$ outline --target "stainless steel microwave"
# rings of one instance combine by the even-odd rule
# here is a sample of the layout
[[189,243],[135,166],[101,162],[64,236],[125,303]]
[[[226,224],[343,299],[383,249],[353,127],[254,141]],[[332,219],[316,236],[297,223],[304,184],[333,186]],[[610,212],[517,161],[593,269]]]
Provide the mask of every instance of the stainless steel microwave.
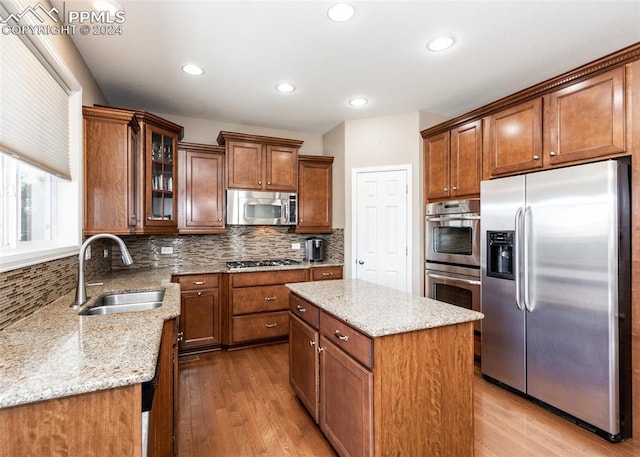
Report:
[[229,225],[297,225],[297,193],[291,193],[250,191],[231,189],[227,191],[227,202],[226,223]]

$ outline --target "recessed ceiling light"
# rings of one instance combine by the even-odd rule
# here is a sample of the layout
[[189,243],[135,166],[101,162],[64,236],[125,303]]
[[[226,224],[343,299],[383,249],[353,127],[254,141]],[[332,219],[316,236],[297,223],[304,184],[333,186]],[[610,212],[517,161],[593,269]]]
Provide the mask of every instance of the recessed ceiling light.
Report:
[[283,93],[290,93],[294,91],[295,91],[295,86],[294,86],[290,83],[286,82],[282,82],[277,85],[276,88],[277,91]]
[[192,64],[187,64],[182,66],[182,70],[186,73],[190,75],[198,76],[204,74],[204,70],[200,67],[196,65]]
[[437,52],[445,50],[453,46],[455,42],[455,37],[448,35],[443,35],[433,39],[428,42],[427,47],[430,51]]
[[353,17],[355,13],[355,9],[351,4],[344,2],[340,2],[332,5],[327,11],[328,17],[332,20],[336,22],[344,22],[349,20]]
[[358,107],[366,105],[368,103],[368,99],[367,99],[363,97],[356,97],[348,101],[351,106]]

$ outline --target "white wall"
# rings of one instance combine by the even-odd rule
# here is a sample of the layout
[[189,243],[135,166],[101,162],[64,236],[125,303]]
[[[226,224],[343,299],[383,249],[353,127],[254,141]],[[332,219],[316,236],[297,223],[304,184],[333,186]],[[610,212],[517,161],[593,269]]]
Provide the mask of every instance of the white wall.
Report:
[[302,132],[283,130],[239,124],[235,124],[222,121],[188,117],[162,113],[153,113],[178,124],[184,127],[184,137],[182,141],[196,143],[217,145],[217,138],[220,131],[227,131],[250,134],[300,140],[305,141],[300,149],[300,154],[313,155],[323,155],[322,135]]
[[323,135],[323,149],[324,155],[333,156],[334,160],[332,170],[332,176],[333,214],[332,218],[334,228],[345,228],[345,130],[345,124],[341,123],[333,129]]

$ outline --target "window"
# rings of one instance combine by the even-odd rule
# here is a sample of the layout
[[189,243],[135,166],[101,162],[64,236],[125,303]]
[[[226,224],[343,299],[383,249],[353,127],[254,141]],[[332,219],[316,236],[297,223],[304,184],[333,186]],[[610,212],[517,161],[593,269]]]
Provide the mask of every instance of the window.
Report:
[[[82,131],[82,98],[80,85],[55,50],[55,46],[47,36],[21,36],[0,34],[0,271],[6,271],[33,264],[77,254],[81,236],[80,209]],[[8,12],[3,9],[7,4],[0,3],[0,17],[6,17]]]

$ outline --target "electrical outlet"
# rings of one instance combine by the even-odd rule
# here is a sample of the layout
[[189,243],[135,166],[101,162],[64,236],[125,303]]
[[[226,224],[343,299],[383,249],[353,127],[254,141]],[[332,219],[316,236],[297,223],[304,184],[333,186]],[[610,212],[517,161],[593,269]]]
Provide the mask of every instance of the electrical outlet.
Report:
[[171,246],[167,247],[161,247],[161,254],[173,254],[173,247],[169,247]]
[[296,250],[302,249],[301,248],[301,243],[297,242],[291,244],[291,249]]
[[108,249],[104,249],[103,252],[103,256],[104,258],[108,258],[109,254],[109,250]]
[[85,260],[90,260],[92,256],[91,251],[91,245],[89,245],[86,247],[85,254]]

